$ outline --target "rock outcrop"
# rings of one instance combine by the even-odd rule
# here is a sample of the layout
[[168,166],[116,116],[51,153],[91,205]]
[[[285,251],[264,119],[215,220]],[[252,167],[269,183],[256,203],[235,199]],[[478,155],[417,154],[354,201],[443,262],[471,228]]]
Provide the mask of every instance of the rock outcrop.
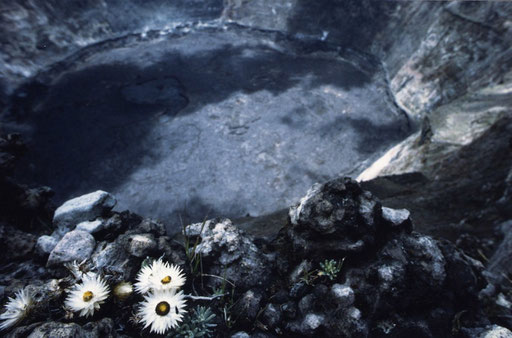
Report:
[[[215,219],[199,223],[193,224],[185,228],[184,233],[189,243],[189,254],[200,256],[206,266],[204,271],[209,274],[219,276],[229,276],[229,280],[233,281],[237,286],[243,290],[256,287],[265,287],[268,283],[271,277],[271,269],[269,259],[257,247],[249,237],[228,219]],[[212,279],[207,283],[213,287],[222,285],[222,280]],[[195,246],[197,240],[199,244]]]
[[69,200],[65,203],[55,210],[53,221],[54,224],[57,228],[57,232],[63,234],[78,226],[87,228],[89,226],[84,224],[80,225],[82,222],[93,221],[97,218],[106,214],[116,205],[116,201],[114,197],[106,192],[102,191],[98,191]]
[[[140,332],[125,309],[136,309],[139,296],[134,295],[115,301],[108,301],[91,322],[65,319],[61,304],[67,288],[88,271],[97,271],[113,286],[121,282],[133,281],[146,257],[159,258],[184,267],[188,280],[183,290],[193,294],[192,301],[204,302],[224,320],[217,323],[218,334],[237,333],[240,337],[246,329],[263,336],[279,334],[310,337],[317,336],[399,337],[415,334],[427,337],[442,336],[452,331],[460,337],[474,337],[492,332],[508,333],[507,328],[491,325],[499,305],[502,310],[509,304],[503,293],[498,293],[483,274],[484,265],[466,255],[451,243],[414,232],[408,210],[382,207],[379,201],[352,179],[340,178],[313,187],[289,212],[289,221],[274,240],[249,236],[228,219],[214,219],[186,226],[180,243],[166,236],[163,224],[125,212],[102,211],[103,229],[92,233],[77,229],[67,232],[52,251],[48,260],[49,270],[40,265],[26,280],[18,271],[6,292],[10,295],[16,285],[23,286],[33,295],[38,308],[49,308],[50,312],[27,317],[22,326],[12,330],[9,336],[27,335],[36,337],[46,334],[81,335],[100,338],[103,334],[137,336]],[[73,274],[66,277],[61,267],[72,260],[76,262],[69,266]],[[37,261],[23,264],[38,266]]]
[[[286,308],[298,308],[283,325],[291,331],[300,335],[359,336],[401,336],[416,332],[424,336],[439,336],[450,330],[454,316],[460,311],[471,309],[466,314],[464,325],[482,325],[487,323],[478,308],[480,292],[488,285],[482,273],[484,268],[481,263],[470,258],[447,241],[439,241],[431,237],[411,232],[411,220],[402,218],[408,212],[386,210],[384,214],[380,205],[371,194],[362,190],[356,182],[349,179],[339,179],[312,188],[300,203],[290,211],[291,223],[282,230],[278,247],[285,248],[279,258],[288,253],[288,257],[277,266],[288,267],[280,272],[295,271],[308,260],[310,271],[302,269],[302,279],[291,286]],[[310,273],[313,267],[326,274],[320,263],[329,259],[343,260],[342,272],[332,280]],[[359,242],[358,250],[353,250],[353,245],[342,245],[344,241]],[[326,205],[331,206],[326,213]]]
[[64,235],[51,252],[49,256],[47,266],[53,266],[74,261],[79,261],[79,262],[89,259],[96,245],[96,243],[92,235],[87,232],[80,230],[75,230],[69,232]]

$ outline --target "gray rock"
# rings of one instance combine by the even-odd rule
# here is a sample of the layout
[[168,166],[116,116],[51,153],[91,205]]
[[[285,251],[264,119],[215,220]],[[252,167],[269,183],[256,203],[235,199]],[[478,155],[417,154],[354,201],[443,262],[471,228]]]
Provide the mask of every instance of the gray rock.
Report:
[[414,234],[415,235],[404,238],[404,246],[409,257],[409,262],[422,262],[416,268],[415,274],[423,275],[423,278],[429,277],[432,286],[441,286],[446,277],[446,260],[436,240],[428,236],[423,236]]
[[367,336],[367,326],[362,318],[361,311],[351,305],[355,299],[355,293],[353,289],[345,285],[335,284],[329,290],[325,285],[315,292],[324,296],[317,299],[313,294],[309,294],[303,297],[298,303],[300,317],[296,319],[291,316],[286,316],[286,312],[283,320],[292,320],[285,325],[287,329],[297,334],[312,336],[319,334],[318,330],[322,327],[326,328],[325,332],[329,332],[328,336],[337,337],[341,336],[352,337],[362,337]]
[[140,263],[137,263],[130,254],[126,251],[127,241],[126,237],[121,236],[113,242],[102,241],[98,243],[94,252],[91,256],[91,261],[97,269],[107,270],[113,272],[117,277],[115,282],[119,282],[129,280],[134,277],[140,268]]
[[396,262],[392,264],[386,264],[376,268],[377,270],[377,275],[379,279],[379,289],[383,290],[387,290],[393,287],[402,282],[405,277],[405,270],[404,265]]
[[[206,221],[204,225],[200,223],[193,224],[186,227],[186,235],[193,244],[198,235],[200,238],[200,243],[196,248],[196,252],[201,254],[206,272],[210,274],[214,274],[219,276],[226,275],[236,284],[237,288],[248,289],[258,286],[265,286],[270,277],[270,265],[267,257],[263,255],[253,242],[244,232],[239,229],[228,219],[215,219]],[[216,279],[211,279],[207,282],[212,286],[220,286],[220,281]]]
[[78,224],[75,229],[85,231],[89,233],[93,234],[104,229],[105,221],[102,219],[97,219],[93,221],[85,221]]
[[342,307],[346,307],[352,305],[355,299],[355,294],[353,289],[349,286],[339,284],[335,284],[331,287],[331,291],[330,294],[332,298],[338,305]]
[[84,333],[79,325],[75,323],[66,323],[52,322],[48,322],[36,327],[28,337],[29,338],[35,338],[58,337],[84,337]]
[[117,334],[115,322],[110,318],[104,318],[100,320],[95,322],[89,322],[83,325],[83,330],[86,331],[86,336],[91,338],[96,337],[100,338],[107,337],[116,337],[121,336]]
[[[123,213],[119,214],[116,213],[107,219],[106,219],[103,225],[105,231],[112,235],[116,235],[126,230],[127,230],[128,226],[131,222],[126,221]],[[130,216],[134,216],[136,215],[130,214]]]
[[96,243],[93,236],[87,232],[79,230],[74,230],[67,233],[58,243],[52,251],[48,259],[47,266],[53,266],[67,262],[75,261],[82,261],[90,257],[95,247]]
[[48,256],[55,247],[59,241],[59,239],[53,236],[43,235],[38,238],[35,249],[37,254],[42,257],[44,257]]
[[149,234],[136,234],[128,236],[128,240],[127,251],[133,256],[141,258],[149,255],[153,251],[157,248],[157,243],[155,240],[153,235]]
[[156,236],[162,236],[166,234],[166,232],[165,225],[162,223],[151,219],[145,218],[137,226],[135,230],[136,231],[142,233],[151,233]]
[[327,252],[339,254],[358,253],[373,245],[375,241],[375,235],[381,223],[382,213],[380,204],[374,199],[370,193],[363,191],[357,183],[349,178],[340,178],[328,182],[322,185],[316,184],[312,187],[296,206],[291,208],[289,213],[291,224],[286,232],[284,241],[291,243],[293,252],[301,257],[307,257],[313,254],[319,254],[323,252]]
[[301,298],[298,304],[298,308],[301,315],[305,315],[310,312],[311,312],[313,307],[314,307],[315,301],[315,296],[312,294],[308,294]]
[[231,338],[250,338],[250,335],[247,333],[243,331],[239,331],[241,332],[238,332],[232,335]]
[[238,315],[247,319],[252,322],[257,316],[261,307],[260,305],[262,298],[262,296],[260,292],[249,290],[242,295],[236,306],[236,310]]
[[283,304],[282,304],[280,308],[286,319],[294,319],[296,318],[297,310],[296,302],[290,301]]
[[493,274],[493,278],[496,282],[500,283],[504,282],[503,274],[512,274],[512,263],[510,259],[512,255],[512,220],[507,221],[500,225],[501,232],[505,235],[502,241],[499,245],[494,254],[490,258],[487,266],[487,270]]
[[[48,322],[41,325],[37,324],[28,326],[27,329],[32,331],[28,337],[33,338],[60,337],[98,338],[105,337],[119,337],[115,329],[115,325],[113,320],[109,318],[104,318],[98,321],[86,323],[85,325],[81,326],[75,323]],[[20,330],[20,334],[26,333],[27,330]],[[13,337],[17,336],[13,332]]]
[[355,307],[349,307],[347,308],[339,308],[339,311],[334,320],[326,320],[327,329],[333,337],[368,337],[368,329],[366,321],[362,319],[362,315],[360,310]]
[[287,325],[287,329],[291,331],[297,335],[315,337],[313,336],[318,336],[319,332],[318,331],[323,327],[326,320],[325,316],[323,314],[313,313],[309,313],[304,316],[292,322]]
[[289,281],[290,279],[290,283],[296,283],[300,281],[300,280],[304,275],[306,273],[311,270],[312,270],[312,266],[311,262],[307,260],[303,260],[290,274]]
[[60,233],[63,234],[81,222],[94,220],[112,209],[116,204],[116,199],[110,194],[99,189],[98,191],[77,197],[67,201],[58,208],[55,212],[53,220],[54,225],[58,228]]
[[271,328],[273,328],[280,324],[282,314],[280,309],[270,302],[265,308],[263,312],[262,317],[264,324]]
[[310,313],[305,316],[303,322],[302,320],[301,329],[303,334],[309,335],[311,334],[318,329],[324,324],[325,318],[324,316],[320,314]]
[[488,285],[487,279],[483,277],[484,267],[482,263],[470,257],[447,241],[436,241],[438,246],[441,250],[443,255],[445,275],[445,283],[449,288],[451,293],[458,297],[460,302],[465,302],[469,303],[477,301],[478,295],[481,291],[486,289]]
[[160,236],[158,239],[158,247],[157,249],[159,254],[165,254],[169,261],[170,261],[177,265],[182,265],[186,264],[186,255],[182,247],[173,239],[167,236]]
[[393,209],[385,207],[382,207],[382,216],[385,221],[389,222],[392,226],[393,227],[398,227],[403,226],[406,222],[411,223],[410,218],[410,212],[406,209]]
[[331,297],[327,295],[330,289],[329,288],[329,287],[324,284],[318,284],[314,286],[313,294],[319,299],[323,299],[325,297]]
[[304,282],[301,281],[301,282],[294,283],[290,289],[289,294],[290,297],[296,299],[300,298],[304,295],[308,288],[308,285]]
[[492,325],[492,327],[488,328],[477,337],[479,338],[512,338],[512,333],[509,329],[496,325]]
[[8,333],[4,336],[7,338],[15,338],[28,337],[31,332],[37,327],[42,324],[39,322],[28,325],[15,327]]

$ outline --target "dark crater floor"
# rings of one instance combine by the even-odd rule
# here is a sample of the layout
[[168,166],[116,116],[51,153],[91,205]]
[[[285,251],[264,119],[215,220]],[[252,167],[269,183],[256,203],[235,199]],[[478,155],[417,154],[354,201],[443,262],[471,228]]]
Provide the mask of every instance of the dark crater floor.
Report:
[[262,32],[257,33],[232,28],[195,30],[182,34],[135,40],[86,53],[31,84],[18,91],[14,114],[17,118],[9,123],[27,138],[30,149],[18,174],[25,181],[51,186],[57,192],[57,202],[98,189],[106,190],[118,197],[119,207],[167,221],[174,231],[179,226],[178,215],[188,222],[218,215],[233,217],[262,215],[293,204],[314,182],[322,182],[339,175],[356,175],[389,147],[407,136],[410,131],[407,119],[392,109],[379,74],[368,74],[333,52],[307,50]]

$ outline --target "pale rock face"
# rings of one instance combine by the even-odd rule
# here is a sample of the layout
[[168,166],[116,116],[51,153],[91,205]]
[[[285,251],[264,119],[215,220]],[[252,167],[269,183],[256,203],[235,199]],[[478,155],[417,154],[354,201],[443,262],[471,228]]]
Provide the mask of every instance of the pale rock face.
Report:
[[80,223],[76,226],[76,230],[81,230],[93,234],[104,229],[104,221],[100,219],[97,219],[93,221],[85,221]]
[[406,209],[394,209],[386,207],[382,207],[382,213],[383,219],[384,219],[388,221],[395,226],[398,226],[409,220],[410,214],[410,212]]
[[90,257],[95,247],[96,242],[92,235],[87,232],[79,230],[74,230],[69,232],[62,238],[51,252],[46,266],[54,266],[68,262],[75,261],[80,262]]
[[512,116],[508,108],[512,103],[512,79],[508,79],[504,84],[486,86],[439,107],[429,113],[427,127],[430,135],[424,140],[424,132],[420,131],[413,134],[403,141],[391,148],[357,177],[357,181],[368,181],[379,176],[394,175],[416,172],[420,172],[429,178],[435,178],[440,162],[447,160],[463,147],[469,147],[490,129],[494,124],[502,119]]
[[58,208],[55,212],[53,220],[54,225],[57,227],[61,235],[68,231],[73,227],[84,221],[91,221],[103,215],[103,213],[110,211],[116,204],[116,199],[110,194],[104,191],[98,190],[98,191],[77,197],[67,201]]

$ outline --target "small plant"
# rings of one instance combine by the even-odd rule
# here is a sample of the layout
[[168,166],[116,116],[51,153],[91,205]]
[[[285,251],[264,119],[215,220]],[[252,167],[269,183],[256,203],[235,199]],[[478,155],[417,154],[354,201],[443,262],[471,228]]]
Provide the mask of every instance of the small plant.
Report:
[[467,310],[463,310],[457,313],[456,313],[452,321],[452,335],[457,335],[462,327],[461,322],[461,318],[464,314],[468,312]]
[[226,327],[230,329],[235,325],[237,319],[232,316],[231,310],[233,306],[234,305],[231,305],[225,304],[222,310],[223,317]]
[[319,276],[319,274],[318,270],[305,270],[302,275],[300,279],[303,282],[311,286]]
[[324,276],[328,277],[331,281],[337,278],[338,273],[340,272],[344,262],[345,258],[342,259],[338,261],[333,259],[329,260],[325,260],[325,261],[320,263],[321,268],[318,273],[318,276]]
[[194,243],[192,244],[189,236],[186,230],[186,226],[182,225],[183,227],[183,234],[185,238],[184,241],[185,251],[190,267],[191,274],[195,276],[199,274],[200,270],[202,270],[202,258],[201,254],[197,252],[197,247],[200,242],[200,236],[204,229],[206,222],[206,218],[202,223],[200,232],[196,239]]
[[[178,328],[175,333],[174,337],[194,338],[205,337],[213,337],[213,328],[217,325],[213,322],[216,316],[209,307],[201,306],[197,306],[193,311],[192,315],[187,318]],[[169,338],[172,335],[168,335]]]

